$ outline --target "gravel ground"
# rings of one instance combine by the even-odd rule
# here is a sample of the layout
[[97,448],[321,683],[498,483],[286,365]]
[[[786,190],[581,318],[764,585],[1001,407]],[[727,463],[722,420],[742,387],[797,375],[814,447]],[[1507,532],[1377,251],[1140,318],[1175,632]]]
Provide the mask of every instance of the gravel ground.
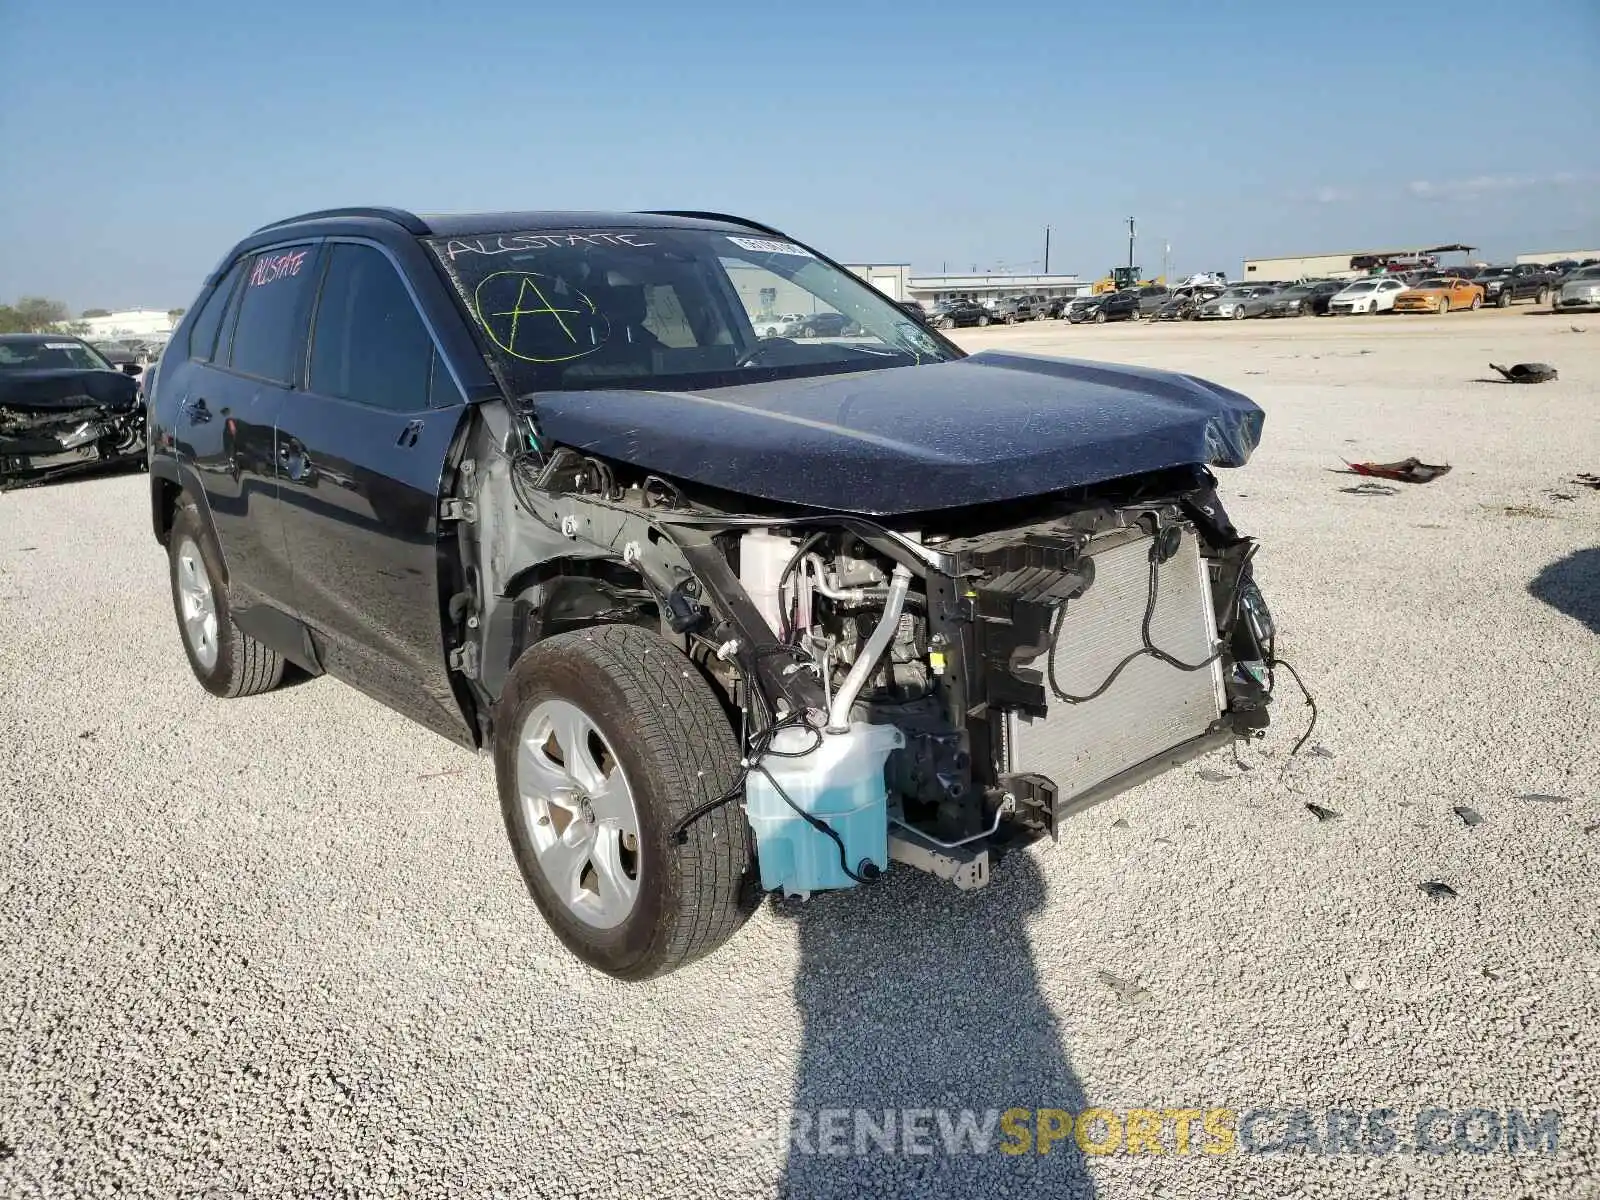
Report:
[[[648,986],[621,986],[576,966],[538,922],[505,848],[489,766],[329,679],[230,704],[209,698],[187,674],[139,476],[79,482],[0,496],[0,643],[4,672],[0,829],[0,1194],[643,1196],[1551,1197],[1600,1194],[1600,762],[1600,493],[1563,482],[1600,466],[1600,316],[1553,318],[1511,313],[1167,327],[1034,325],[960,335],[969,348],[999,346],[1180,368],[1246,390],[1268,409],[1267,438],[1252,466],[1222,481],[1236,521],[1264,541],[1258,568],[1281,625],[1280,649],[1314,691],[1322,716],[1307,752],[1287,758],[1308,712],[1285,680],[1274,733],[1242,760],[1214,755],[1072,820],[1058,842],[1006,861],[987,891],[965,896],[901,869],[870,892],[764,912],[709,962]],[[786,1157],[776,1133],[789,1109],[1083,1107],[1397,1109],[1402,1149],[1417,1109],[1560,1109],[1558,1153],[1106,1155]],[[1447,478],[1390,495],[1348,495],[1339,460],[1409,456],[1455,464]],[[1562,380],[1535,388],[1478,382],[1490,361],[1552,361]]]

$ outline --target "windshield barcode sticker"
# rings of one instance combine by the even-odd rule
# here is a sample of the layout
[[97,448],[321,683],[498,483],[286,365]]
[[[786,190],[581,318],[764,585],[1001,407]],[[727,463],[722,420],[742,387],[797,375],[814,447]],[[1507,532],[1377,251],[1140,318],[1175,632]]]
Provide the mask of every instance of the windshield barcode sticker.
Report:
[[810,258],[814,257],[809,251],[795,244],[785,241],[731,236],[727,239],[735,245],[743,249],[759,253],[784,254]]
[[50,342],[44,344],[44,348],[50,350],[75,350],[80,348],[79,343],[73,342]]

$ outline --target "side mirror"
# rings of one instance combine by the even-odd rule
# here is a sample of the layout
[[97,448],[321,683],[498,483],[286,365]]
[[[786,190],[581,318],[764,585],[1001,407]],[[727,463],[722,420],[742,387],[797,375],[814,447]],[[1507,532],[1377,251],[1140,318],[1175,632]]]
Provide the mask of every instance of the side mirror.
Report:
[[124,363],[121,368],[122,372],[129,376],[139,376],[143,371],[143,367],[135,363]]

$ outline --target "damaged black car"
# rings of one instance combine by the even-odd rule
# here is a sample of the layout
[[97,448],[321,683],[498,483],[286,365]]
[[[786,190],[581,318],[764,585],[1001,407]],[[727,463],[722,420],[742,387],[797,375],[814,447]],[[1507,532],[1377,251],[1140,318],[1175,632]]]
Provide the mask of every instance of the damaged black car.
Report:
[[54,334],[0,334],[0,487],[15,487],[119,463],[142,464],[145,453],[145,409],[135,377],[141,370],[135,363],[119,370],[90,345],[74,337]]
[[[180,641],[198,680],[217,696],[240,697],[276,687],[287,663],[337,676],[457,743],[494,754],[503,820],[527,889],[562,942],[585,962],[625,980],[661,975],[711,952],[737,930],[764,894],[863,888],[896,867],[926,870],[964,889],[983,887],[1003,853],[1054,834],[1073,814],[1200,754],[1264,732],[1272,686],[1274,626],[1250,568],[1256,544],[1228,521],[1211,468],[1243,466],[1262,435],[1263,412],[1243,395],[1187,374],[998,352],[968,355],[837,264],[779,231],[741,218],[705,213],[531,213],[421,218],[397,209],[315,212],[259,230],[225,256],[169,345],[152,402],[152,514],[168,565]],[[837,312],[846,337],[757,336],[754,313]]]

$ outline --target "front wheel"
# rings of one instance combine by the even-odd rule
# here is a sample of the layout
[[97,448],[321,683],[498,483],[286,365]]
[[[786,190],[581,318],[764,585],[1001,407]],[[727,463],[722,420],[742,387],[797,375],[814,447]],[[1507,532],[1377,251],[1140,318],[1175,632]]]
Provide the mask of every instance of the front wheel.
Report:
[[1232,316],[1233,320],[1241,320],[1245,318],[1246,314],[1244,308],[1241,306],[1234,309]]
[[977,319],[976,323],[978,327],[986,327],[990,322],[990,318],[986,315],[980,315]]
[[1511,305],[1512,297],[1509,289],[1504,289],[1499,294],[1496,301],[1496,307],[1501,308],[1507,308]]
[[1535,301],[1536,305],[1541,305],[1545,304],[1549,297],[1549,292],[1545,289],[1541,288],[1538,293]]
[[1470,303],[1470,308],[1475,311],[1481,307],[1482,303],[1482,295],[1475,292]]
[[1107,315],[1104,309],[1102,308],[1095,312],[1093,321],[1097,324],[1103,324],[1107,322]]
[[1451,310],[1451,303],[1448,295],[1440,298],[1437,311],[1441,315],[1448,314]]
[[677,823],[702,804],[733,787],[739,755],[736,738],[713,689],[686,656],[651,632],[633,626],[606,625],[556,636],[529,649],[514,665],[496,712],[494,746],[498,791],[511,848],[534,902],[563,944],[586,964],[622,980],[640,980],[666,974],[713,951],[739,930],[760,899],[751,870],[750,838],[738,806],[724,803],[689,826],[681,845],[674,834]]
[[188,660],[195,677],[211,694],[228,699],[263,693],[279,686],[285,668],[283,657],[240,630],[234,622],[218,550],[198,510],[191,502],[179,505],[168,537],[169,573],[174,609]]

